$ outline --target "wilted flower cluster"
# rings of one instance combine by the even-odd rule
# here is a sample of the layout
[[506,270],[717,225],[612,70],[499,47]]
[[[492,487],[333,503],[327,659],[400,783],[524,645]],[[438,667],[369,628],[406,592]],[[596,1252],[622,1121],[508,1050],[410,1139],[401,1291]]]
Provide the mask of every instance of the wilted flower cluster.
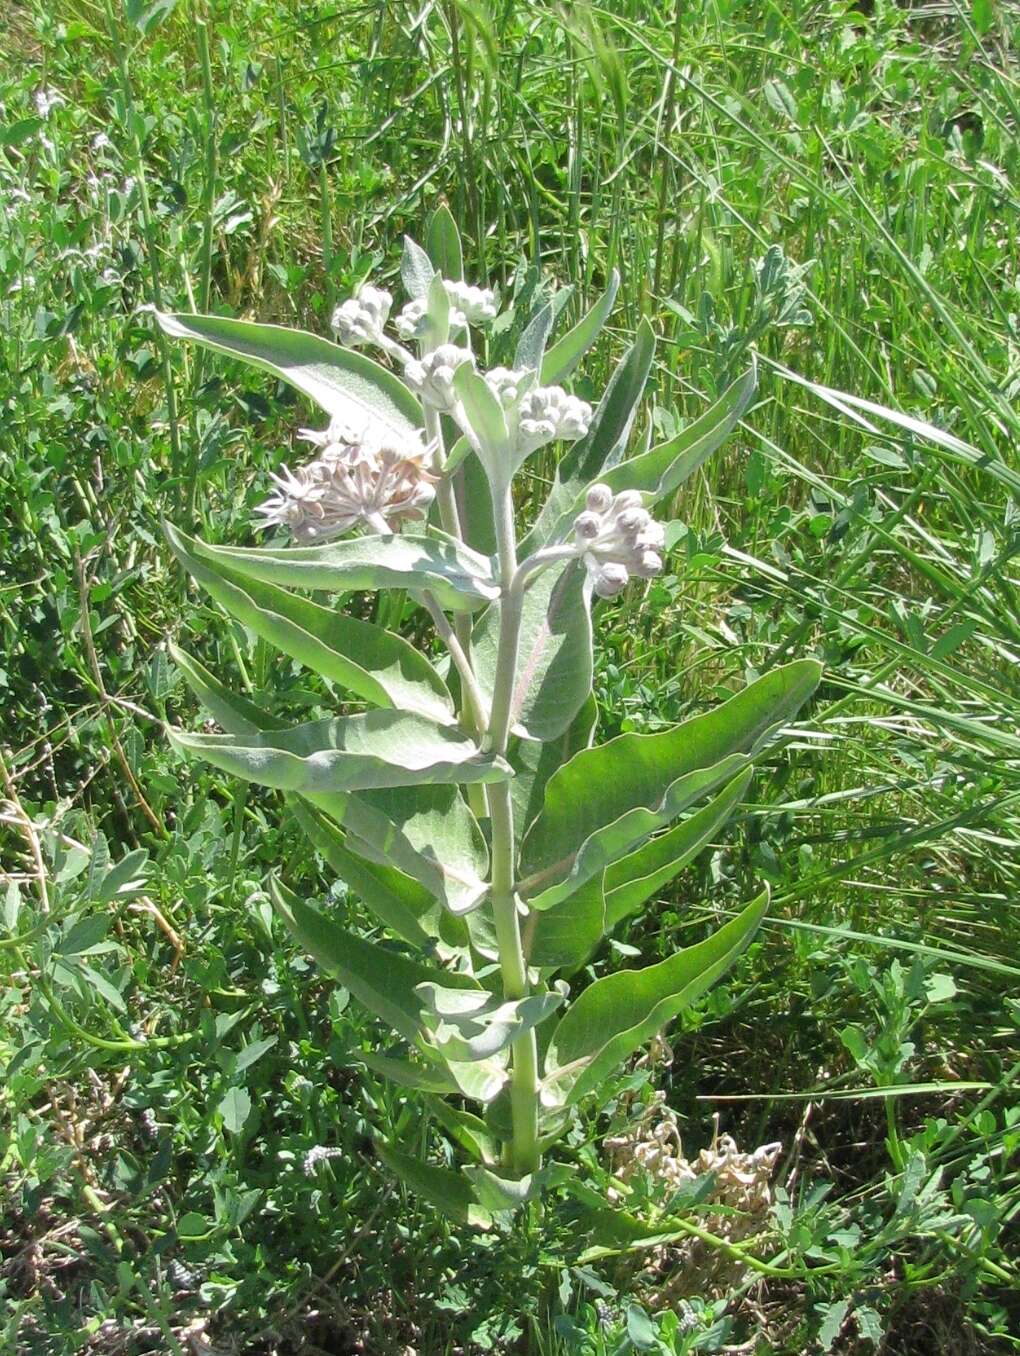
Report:
[[322,543],[363,525],[378,533],[391,533],[406,520],[423,518],[435,495],[435,477],[429,468],[431,450],[418,440],[397,441],[375,433],[356,436],[348,429],[333,426],[323,433],[302,431],[305,437],[321,448],[316,459],[293,472],[284,467],[281,475],[274,475],[275,493],[256,509],[262,516],[261,528],[284,525],[301,545]]
[[605,484],[594,484],[587,492],[586,507],[574,521],[575,545],[593,581],[595,592],[602,597],[612,597],[622,591],[631,576],[647,579],[659,574],[663,565],[661,551],[664,545],[664,529],[643,507],[641,493],[629,489],[615,495]]
[[712,1198],[739,1211],[762,1215],[771,1205],[771,1176],[782,1147],[780,1143],[766,1144],[749,1153],[741,1152],[732,1137],[715,1131],[711,1144],[690,1161],[684,1154],[676,1114],[664,1101],[664,1094],[658,1092],[644,1114],[627,1134],[606,1140],[606,1148],[611,1151],[614,1173],[625,1183],[639,1173],[647,1173],[675,1190],[708,1174],[714,1175]]
[[[783,1146],[777,1142],[763,1145],[750,1152],[741,1151],[731,1136],[719,1133],[718,1117],[711,1143],[690,1160],[684,1154],[676,1113],[665,1102],[665,1094],[659,1090],[626,1133],[605,1140],[614,1173],[624,1184],[645,1176],[665,1196],[711,1177],[711,1186],[703,1200],[727,1209],[712,1216],[706,1227],[733,1244],[759,1231],[766,1222],[772,1201],[772,1177]],[[693,1238],[686,1243],[658,1248],[651,1253],[649,1269],[666,1281],[659,1297],[665,1303],[672,1303],[675,1296],[725,1284],[735,1262]],[[622,1193],[612,1188],[609,1195],[619,1200]]]

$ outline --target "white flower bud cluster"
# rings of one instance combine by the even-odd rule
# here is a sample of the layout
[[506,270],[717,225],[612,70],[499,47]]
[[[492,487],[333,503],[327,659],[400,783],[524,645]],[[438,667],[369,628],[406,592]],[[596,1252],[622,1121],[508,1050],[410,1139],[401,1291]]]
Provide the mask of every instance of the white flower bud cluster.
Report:
[[[493,319],[499,313],[494,291],[469,285],[462,282],[443,279],[443,285],[450,303],[449,322],[451,329],[462,329],[470,325],[481,325]],[[401,339],[407,341],[423,337],[428,306],[426,298],[419,298],[406,304],[395,319],[395,327]]]
[[539,374],[534,369],[497,367],[484,374],[484,379],[497,398],[503,410],[508,432],[521,459],[553,440],[576,441],[587,433],[592,414],[590,406],[557,386],[547,387],[535,386]]
[[450,302],[450,326],[478,325],[486,323],[495,318],[498,312],[494,290],[469,285],[463,282],[444,279],[443,285]]
[[532,369],[511,369],[504,367],[496,367],[485,373],[484,379],[496,396],[505,412],[514,409],[523,393],[532,385],[536,374]]
[[423,299],[417,299],[406,304],[395,318],[394,324],[400,338],[407,341],[421,337],[424,332],[427,309],[427,302]]
[[631,489],[614,495],[609,486],[596,483],[588,490],[585,508],[574,521],[575,546],[593,581],[595,591],[600,597],[609,598],[621,592],[632,576],[644,579],[652,578],[662,570],[663,562],[660,553],[664,545],[664,530],[643,507],[640,493]]
[[525,395],[520,404],[519,415],[519,427],[522,439],[530,452],[554,440],[576,441],[587,434],[592,415],[591,405],[567,393],[560,386],[535,387]]
[[423,402],[442,412],[451,412],[458,401],[453,388],[453,380],[458,368],[465,363],[473,363],[474,359],[470,350],[450,344],[443,344],[419,360],[412,360],[406,363],[404,369],[405,379]]
[[357,347],[370,343],[381,344],[385,339],[383,330],[392,306],[392,295],[384,290],[365,284],[357,296],[346,301],[337,308],[332,317],[332,326],[340,343],[350,347]]
[[376,533],[392,533],[403,521],[423,518],[435,495],[435,477],[430,471],[431,450],[415,438],[397,444],[386,436],[353,435],[350,430],[333,426],[324,433],[301,433],[321,449],[316,459],[293,472],[284,466],[281,475],[272,477],[276,490],[257,510],[263,520],[259,525],[263,530],[278,525],[286,526],[295,540],[302,545],[323,543],[364,524]]

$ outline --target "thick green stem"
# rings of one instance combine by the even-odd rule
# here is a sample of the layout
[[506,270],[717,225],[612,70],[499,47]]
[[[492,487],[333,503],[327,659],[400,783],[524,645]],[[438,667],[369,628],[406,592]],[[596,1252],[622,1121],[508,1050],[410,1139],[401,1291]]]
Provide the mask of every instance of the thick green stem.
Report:
[[[487,789],[491,828],[492,906],[505,996],[512,1001],[526,996],[529,988],[515,887],[516,845],[509,783],[491,784]],[[486,742],[491,751],[504,756],[508,746],[521,617],[521,591],[514,587],[517,566],[512,497],[509,487],[495,498],[496,524],[502,587],[500,636],[495,687]],[[515,1041],[512,1047],[511,1101],[513,1140],[509,1150],[510,1167],[520,1176],[536,1170],[539,1165],[538,1142],[538,1064],[535,1031],[530,1030]]]
[[[450,476],[444,473],[446,456],[441,422],[438,412],[429,405],[423,405],[426,439],[435,445],[433,468],[439,478],[436,489],[436,497],[442,529],[450,536],[458,540],[464,540],[457,504]],[[471,622],[467,615],[458,612],[453,621],[454,633],[460,652],[460,658],[451,650],[451,655],[464,681],[464,670],[471,671]],[[467,729],[480,739],[486,727],[485,712],[481,710],[477,699],[466,682],[462,712]],[[485,795],[480,785],[472,784],[466,788],[468,802],[475,816],[483,816],[486,808]]]

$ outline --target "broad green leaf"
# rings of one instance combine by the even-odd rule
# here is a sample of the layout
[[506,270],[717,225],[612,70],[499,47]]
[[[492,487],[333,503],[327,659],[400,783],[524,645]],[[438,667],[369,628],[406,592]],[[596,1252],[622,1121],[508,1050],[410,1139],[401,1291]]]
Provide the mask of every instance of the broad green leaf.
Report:
[[[352,834],[348,845],[368,859],[392,864],[426,886],[455,914],[466,913],[480,905],[487,895],[488,852],[485,839],[475,818],[457,787],[424,785],[363,792],[348,797],[336,817]],[[332,815],[330,806],[322,806]]]
[[640,323],[633,344],[616,368],[594,413],[587,435],[569,448],[560,461],[552,488],[535,524],[520,548],[522,558],[548,542],[561,519],[590,484],[604,476],[607,470],[620,461],[651,366],[654,352],[654,336],[648,321],[643,319]]
[[319,336],[282,326],[258,324],[216,316],[156,313],[156,319],[166,334],[195,341],[202,346],[267,370],[305,394],[336,420],[349,423],[356,432],[371,427],[382,429],[403,441],[416,433],[422,425],[421,407],[403,382],[390,371],[357,350],[343,348]]
[[499,587],[493,580],[491,564],[486,558],[447,538],[405,535],[355,537],[319,546],[278,549],[204,546],[203,558],[210,562],[220,562],[233,573],[272,584],[341,593],[356,590],[394,589],[429,590],[443,607],[453,611],[474,610],[498,597]]
[[532,318],[521,334],[515,353],[514,368],[539,372],[542,366],[546,345],[553,326],[553,308],[547,302]]
[[179,561],[205,590],[238,620],[298,662],[378,706],[417,713],[440,723],[451,723],[455,717],[452,699],[441,677],[425,656],[398,634],[255,579],[232,572],[221,558],[211,553],[205,545],[166,524],[166,535]]
[[724,973],[751,941],[767,910],[770,891],[766,888],[751,904],[709,938],[645,969],[618,972],[593,982],[567,1010],[554,1031],[546,1061],[547,1074],[542,1089],[543,1102],[550,1106],[574,1104],[608,1077],[631,1054],[705,992]]
[[95,894],[95,898],[98,903],[109,903],[116,899],[124,901],[138,894],[144,887],[150,868],[147,861],[148,853],[146,849],[138,849],[126,854],[103,875]]
[[405,235],[400,269],[402,282],[409,298],[413,300],[425,300],[435,271],[434,265],[425,250],[409,237]]
[[292,812],[310,841],[341,880],[352,889],[383,924],[409,943],[424,948],[432,946],[432,938],[419,920],[437,909],[435,899],[419,882],[394,867],[372,862],[351,851],[341,830],[331,821],[296,796],[290,803]]
[[481,1164],[497,1163],[499,1156],[499,1144],[491,1134],[484,1120],[472,1113],[452,1105],[439,1096],[426,1097],[426,1106],[454,1140]]
[[526,739],[512,739],[508,759],[516,772],[511,784],[515,831],[518,842],[522,839],[527,829],[541,811],[547,782],[556,770],[581,750],[590,747],[598,715],[597,703],[590,693],[570,724],[557,738],[541,743]]
[[702,809],[587,880],[580,888],[549,910],[534,910],[524,930],[530,964],[547,968],[576,967],[584,963],[602,939],[624,917],[635,912],[651,895],[673,878],[700,852],[730,817],[745,793],[754,771],[749,767]]
[[517,1000],[505,1000],[483,990],[450,989],[440,984],[419,985],[418,992],[423,1004],[423,1021],[431,1035],[432,1041],[448,1060],[465,1063],[491,1059],[505,1050],[520,1036],[541,1023],[564,1002],[566,991],[563,987]]
[[[549,741],[557,739],[571,724],[591,691],[593,666],[591,621],[585,568],[573,560],[562,567],[552,566],[543,571],[527,590],[523,600],[520,637],[511,715],[514,731],[532,740]],[[472,648],[478,679],[483,691],[491,698],[498,661],[500,610],[496,603],[485,612],[474,628]]]
[[637,850],[607,867],[601,885],[601,892],[604,898],[606,932],[611,931],[621,919],[633,913],[691,862],[715,836],[728,820],[743,798],[753,775],[753,769],[749,768],[740,774],[704,807],[675,827],[652,839]]
[[542,812],[531,826],[522,846],[518,889],[533,907],[548,909],[703,796],[713,792],[743,769],[783,724],[791,718],[817,686],[822,668],[815,660],[802,660],[769,672],[711,712],[654,735],[624,734],[599,747],[582,750],[548,780]]
[[[488,557],[496,554],[497,546],[494,524],[492,494],[487,474],[478,458],[472,455],[466,455],[453,478],[453,487],[464,541],[474,550]],[[468,453],[470,449],[466,439],[461,438],[451,453],[451,462],[461,445]]]
[[170,729],[169,738],[179,751],[202,758],[230,774],[281,790],[310,794],[360,791],[402,786],[501,781],[513,774],[505,760],[486,755],[456,727],[440,726],[419,716],[384,710],[354,716],[309,722],[287,730],[240,737],[228,734],[196,734]]
[[417,1065],[406,1059],[360,1050],[354,1057],[370,1069],[398,1085],[412,1090],[440,1095],[458,1091],[456,1083],[441,1067]]
[[274,878],[271,882],[273,904],[295,939],[327,973],[338,979],[365,1008],[388,1024],[407,1041],[415,1045],[423,1034],[420,1019],[421,1003],[415,986],[428,982],[449,986],[477,987],[471,976],[437,970],[392,950],[358,937],[343,927],[334,919],[307,904]]
[[646,503],[651,504],[675,492],[707,459],[731,433],[747,410],[757,386],[756,366],[754,362],[741,377],[734,380],[706,412],[672,438],[608,470],[603,478],[614,492],[636,488],[646,495]]
[[511,455],[512,449],[503,409],[491,387],[470,363],[461,363],[454,376],[453,385],[477,444],[475,451],[485,470],[495,493],[507,485],[516,468]]
[[501,1055],[488,1060],[480,1061],[459,1062],[447,1059],[447,1066],[460,1091],[464,1096],[484,1104],[492,1101],[507,1086],[509,1079],[509,1071],[506,1065],[506,1055]]
[[232,692],[202,664],[170,641],[167,648],[171,658],[181,672],[192,691],[222,728],[235,736],[242,737],[286,728],[286,722],[272,715],[242,695]]
[[503,1178],[484,1166],[467,1165],[462,1171],[471,1183],[479,1203],[494,1214],[515,1211],[538,1194],[538,1184],[534,1175],[530,1174],[520,1179]]
[[413,1193],[433,1205],[457,1222],[484,1231],[492,1227],[492,1214],[477,1202],[471,1184],[461,1173],[434,1165],[405,1154],[378,1140],[374,1144],[380,1159]]
[[[648,508],[671,495],[717,450],[740,421],[753,397],[757,382],[756,367],[753,363],[749,370],[734,381],[707,411],[674,437],[605,471],[599,478],[615,493],[628,489],[640,491]],[[550,531],[549,542],[566,539],[572,527],[573,520],[583,507],[585,486]]]
[[427,306],[423,331],[419,339],[422,352],[430,352],[448,341],[450,328],[450,301],[443,283],[443,278],[437,273],[432,279],[426,296]]
[[[350,834],[348,846],[370,862],[394,867],[421,884],[454,915],[478,907],[487,893],[488,852],[480,828],[456,786],[423,786],[353,794],[313,794],[306,798]],[[171,645],[170,653],[197,697],[225,730],[242,738],[283,728],[283,723],[247,699],[234,694],[197,661]],[[458,945],[457,937],[450,938],[449,929],[458,927],[453,917],[439,927],[448,944]]]
[[544,969],[574,968],[582,964],[598,945],[606,930],[606,908],[600,880],[594,877],[556,906],[547,910],[533,910],[523,928],[524,945],[529,964]]
[[452,281],[463,281],[464,274],[462,245],[458,228],[449,208],[445,203],[441,203],[432,213],[429,219],[426,232],[426,247],[429,258],[439,274]]
[[235,1087],[229,1089],[219,1103],[217,1109],[223,1120],[224,1127],[230,1134],[241,1134],[252,1110],[251,1097],[247,1090],[241,1087]]
[[[222,728],[230,734],[242,739],[287,729],[285,723],[251,701],[231,691],[207,669],[195,659],[171,644],[168,648],[172,658],[196,696]],[[339,824],[351,809],[352,796],[340,793],[309,796],[312,803]],[[451,794],[455,788],[444,788]]]
[[611,311],[618,290],[620,279],[619,273],[613,269],[607,289],[580,321],[551,346],[545,355],[541,370],[542,385],[557,384],[569,376],[585,353],[595,341],[602,329]]

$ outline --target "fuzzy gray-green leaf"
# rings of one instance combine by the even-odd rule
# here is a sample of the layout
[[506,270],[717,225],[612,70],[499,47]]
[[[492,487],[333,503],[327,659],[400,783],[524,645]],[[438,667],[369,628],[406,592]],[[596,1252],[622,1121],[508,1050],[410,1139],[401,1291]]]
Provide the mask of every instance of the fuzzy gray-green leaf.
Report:
[[236,618],[286,654],[375,705],[420,714],[444,724],[454,720],[453,701],[441,677],[423,654],[399,635],[361,619],[321,605],[271,584],[231,571],[225,561],[202,543],[166,524],[166,538],[183,566],[207,592]]
[[170,739],[180,751],[200,757],[232,775],[282,790],[308,794],[347,792],[426,784],[458,784],[504,780],[513,773],[504,760],[485,754],[455,727],[439,726],[419,716],[383,710],[350,717],[314,721],[285,730],[243,737],[170,730]]
[[274,878],[271,883],[274,906],[297,941],[326,972],[338,979],[363,1006],[386,1022],[406,1040],[415,1044],[422,1034],[420,1019],[421,1004],[415,987],[429,981],[449,986],[475,987],[477,983],[468,976],[437,970],[392,950],[368,941],[347,930],[335,919],[307,904]]
[[459,543],[443,537],[403,534],[356,537],[314,547],[272,548],[242,548],[205,546],[206,559],[221,562],[232,572],[272,584],[341,593],[357,590],[390,589],[429,590],[443,607],[453,611],[474,610],[497,598],[500,590],[493,580],[490,561]]
[[193,340],[204,347],[267,370],[305,394],[335,419],[352,425],[355,431],[374,426],[402,440],[412,437],[421,426],[421,407],[406,386],[391,372],[363,354],[304,331],[208,315],[156,313],[157,321],[167,335]]
[[532,825],[522,845],[519,874],[521,892],[533,907],[549,908],[705,795],[711,794],[744,768],[782,724],[791,718],[816,687],[822,670],[816,661],[804,660],[773,670],[711,712],[654,735],[624,734],[601,746],[580,751],[548,780],[542,812]]
[[611,311],[619,287],[620,275],[615,268],[611,274],[607,289],[580,320],[548,349],[542,362],[541,381],[543,385],[558,384],[568,377],[585,353],[597,339]]
[[[545,742],[557,739],[570,725],[592,690],[593,663],[591,621],[583,565],[569,561],[565,566],[546,568],[527,590],[523,600],[515,683],[511,705],[512,726],[527,738]],[[499,607],[496,603],[480,619],[474,630],[472,647],[479,683],[488,695],[493,691],[499,651]]]

